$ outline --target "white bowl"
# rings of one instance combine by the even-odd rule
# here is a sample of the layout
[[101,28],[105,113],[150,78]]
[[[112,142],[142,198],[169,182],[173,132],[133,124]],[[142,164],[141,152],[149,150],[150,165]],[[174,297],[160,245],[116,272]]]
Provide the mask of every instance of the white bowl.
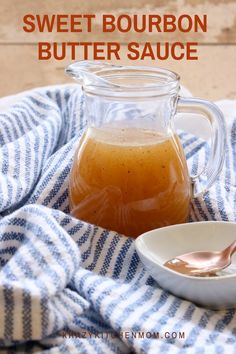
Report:
[[236,239],[236,223],[230,222],[200,222],[183,224],[166,227],[150,231],[139,236],[135,241],[135,245],[139,256],[145,267],[159,285],[172,293],[202,306],[215,309],[236,308],[236,255],[232,257],[232,264],[221,273],[222,275],[215,277],[197,277],[185,275],[174,271],[164,266],[165,262],[179,255],[194,251],[219,251],[223,249]]

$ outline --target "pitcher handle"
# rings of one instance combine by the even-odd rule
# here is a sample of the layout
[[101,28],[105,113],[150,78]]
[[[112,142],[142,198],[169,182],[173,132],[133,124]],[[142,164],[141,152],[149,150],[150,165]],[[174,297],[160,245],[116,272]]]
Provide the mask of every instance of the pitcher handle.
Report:
[[211,138],[211,149],[209,159],[205,167],[200,175],[192,176],[191,177],[193,185],[193,197],[197,197],[201,195],[210,188],[217,178],[222,169],[224,161],[226,145],[226,132],[223,114],[218,107],[214,104],[208,101],[200,99],[192,98],[185,98],[179,97],[177,103],[177,113],[198,113],[202,114],[207,118],[210,123],[212,131]]

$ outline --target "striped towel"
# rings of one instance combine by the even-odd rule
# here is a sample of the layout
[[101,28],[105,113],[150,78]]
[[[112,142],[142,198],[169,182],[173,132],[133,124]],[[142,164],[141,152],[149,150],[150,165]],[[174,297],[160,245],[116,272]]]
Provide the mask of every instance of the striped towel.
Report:
[[[86,125],[82,95],[79,85],[71,85],[61,88],[47,88],[30,92],[10,109],[0,115],[0,312],[0,352],[13,353],[37,352],[50,353],[185,353],[236,353],[236,310],[214,311],[204,309],[174,296],[165,291],[146,273],[135,251],[133,240],[75,219],[69,215],[68,202],[68,174],[70,170],[77,141]],[[192,202],[190,220],[236,220],[235,202],[236,198],[236,120],[230,115],[227,119],[228,135],[225,166],[219,180],[203,198]],[[182,132],[181,137],[190,169],[194,173],[207,158],[208,152],[206,145],[196,137]]]

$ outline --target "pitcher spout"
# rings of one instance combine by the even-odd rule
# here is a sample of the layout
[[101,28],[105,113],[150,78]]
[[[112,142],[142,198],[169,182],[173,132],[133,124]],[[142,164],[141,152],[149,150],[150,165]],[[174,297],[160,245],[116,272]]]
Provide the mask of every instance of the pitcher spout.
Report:
[[69,65],[65,70],[66,74],[74,79],[79,83],[86,86],[87,85],[92,85],[106,87],[114,86],[114,84],[99,75],[99,73],[103,71],[104,70],[117,68],[121,68],[121,66],[118,66],[110,64],[105,62],[97,61],[82,60],[77,62],[76,62]]

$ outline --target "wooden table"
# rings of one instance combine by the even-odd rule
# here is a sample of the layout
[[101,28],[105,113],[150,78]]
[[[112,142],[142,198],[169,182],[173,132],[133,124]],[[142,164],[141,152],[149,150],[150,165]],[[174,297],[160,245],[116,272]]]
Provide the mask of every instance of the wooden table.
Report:
[[[38,86],[70,82],[70,79],[65,76],[64,69],[70,62],[70,56],[60,62],[54,59],[47,61],[39,61],[37,57],[37,41],[55,42],[72,41],[117,41],[121,43],[121,54],[122,60],[118,63],[136,65],[140,64],[166,67],[179,73],[181,77],[181,82],[191,90],[194,96],[215,100],[223,98],[236,98],[236,0],[181,0],[177,1],[171,0],[111,0],[90,1],[68,0],[1,0],[0,15],[0,59],[1,75],[0,96],[8,95]],[[99,16],[104,13],[110,13],[117,15],[124,13],[133,14],[164,14],[171,13],[176,15],[185,13],[190,14],[208,14],[208,33],[156,33],[148,34],[131,32],[127,33],[115,33],[103,34],[99,21]],[[75,13],[80,14],[91,13],[96,14],[97,21],[92,34],[64,33],[25,33],[22,28],[23,24],[23,16],[30,13],[35,14],[70,14]],[[131,61],[127,59],[125,49],[129,41],[136,41],[140,43],[148,42],[185,41],[199,41],[199,61],[177,61],[170,59],[165,61],[147,60],[143,62],[137,61]]]

